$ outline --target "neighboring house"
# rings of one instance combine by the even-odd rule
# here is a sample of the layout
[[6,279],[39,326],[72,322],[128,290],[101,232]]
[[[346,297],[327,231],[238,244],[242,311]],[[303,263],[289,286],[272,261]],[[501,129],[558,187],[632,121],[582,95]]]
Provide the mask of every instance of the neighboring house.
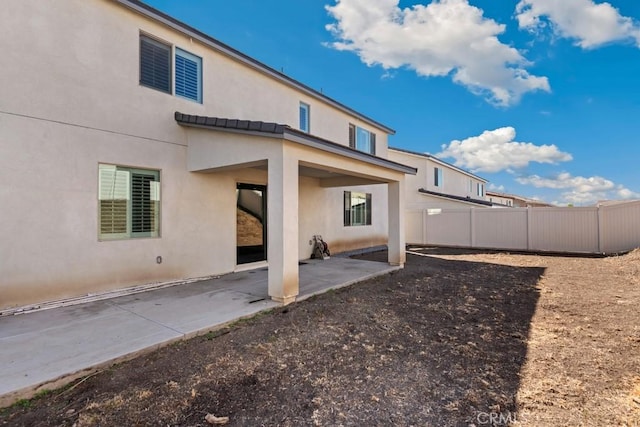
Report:
[[502,193],[491,191],[487,191],[486,194],[487,200],[497,207],[554,207],[554,205],[537,200],[523,197],[511,194]]
[[389,159],[417,168],[417,175],[406,176],[406,209],[451,209],[477,207],[487,208],[493,205],[485,199],[485,189],[487,180],[441,160],[428,154],[414,152],[397,148],[389,148]]
[[161,281],[208,276],[268,265],[268,295],[286,304],[298,295],[298,260],[310,257],[312,235],[322,234],[334,253],[388,243],[390,264],[401,265],[405,262],[404,244],[405,174],[415,174],[415,169],[388,158],[387,137],[393,130],[182,23],[136,0],[66,0],[53,3],[44,0],[6,2],[0,11],[1,42],[5,65],[0,70],[3,87],[0,99],[0,272],[0,309]]
[[605,207],[621,205],[627,205],[627,204],[636,202],[640,201],[640,199],[627,199],[623,200],[601,200],[597,202],[594,206],[597,207]]

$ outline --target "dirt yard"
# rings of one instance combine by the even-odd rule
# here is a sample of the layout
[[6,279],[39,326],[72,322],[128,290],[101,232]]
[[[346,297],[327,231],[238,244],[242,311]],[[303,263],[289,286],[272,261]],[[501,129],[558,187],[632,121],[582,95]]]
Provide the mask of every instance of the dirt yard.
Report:
[[[229,418],[229,425],[324,425],[394,425],[453,426],[512,425],[533,426],[640,426],[640,251],[614,258],[556,257],[439,249],[419,249],[419,254],[409,256],[404,270],[304,301],[168,347],[76,382],[67,388],[43,394],[32,401],[24,401],[0,412],[0,425],[25,426],[134,426],[138,425],[205,426],[207,413]],[[385,260],[386,253],[366,254],[367,259]]]

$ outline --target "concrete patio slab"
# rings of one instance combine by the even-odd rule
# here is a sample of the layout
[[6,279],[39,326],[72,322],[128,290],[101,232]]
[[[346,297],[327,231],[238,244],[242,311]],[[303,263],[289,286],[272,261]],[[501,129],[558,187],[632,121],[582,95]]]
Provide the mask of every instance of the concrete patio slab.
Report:
[[[267,268],[262,268],[226,275],[218,278],[189,283],[108,299],[10,316],[0,317],[0,407],[8,405],[21,398],[29,397],[39,390],[58,387],[97,369],[159,347],[180,339],[184,339],[278,306],[267,294]],[[300,264],[300,293],[298,300],[396,270],[397,268],[384,263],[333,257],[328,260],[310,260]]]
[[142,318],[103,301],[102,302],[50,310],[19,316],[0,319],[0,324],[3,336],[0,340],[0,394],[15,392],[26,387],[34,386],[54,380],[66,374],[72,374],[92,366],[97,366],[144,349],[156,343],[178,339],[182,334]]
[[270,300],[266,295],[256,300],[255,296],[241,292],[225,289],[184,297],[170,295],[173,288],[162,289],[164,295],[154,298],[153,304],[140,298],[140,294],[134,297],[121,297],[114,302],[119,308],[135,314],[149,321],[186,336],[194,334],[204,329],[250,315],[268,308],[278,307],[277,303]]

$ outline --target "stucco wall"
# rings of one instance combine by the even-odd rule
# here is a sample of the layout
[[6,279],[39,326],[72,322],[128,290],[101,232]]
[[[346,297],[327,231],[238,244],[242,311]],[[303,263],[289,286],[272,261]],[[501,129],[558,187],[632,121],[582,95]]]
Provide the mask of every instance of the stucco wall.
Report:
[[[344,188],[319,188],[317,179],[301,177],[300,182],[300,194],[299,237],[300,259],[308,259],[312,252],[312,247],[309,243],[313,235],[320,234],[329,245],[330,250],[335,253],[356,249],[387,244],[388,217],[387,206],[387,192],[386,185],[360,186]],[[343,195],[345,190],[372,193],[372,226],[355,226],[345,227],[343,223]]]
[[[406,204],[408,209],[451,208],[465,207],[469,205],[453,201],[449,202],[433,197],[429,197],[417,192],[420,188],[445,194],[478,199],[483,199],[477,196],[477,184],[484,182],[455,168],[427,157],[390,149],[388,153],[389,159],[418,169],[417,175],[407,175],[405,181],[406,187]],[[434,184],[434,167],[442,168],[443,184],[437,188]]]
[[493,194],[487,194],[486,199],[491,202],[501,204],[507,206],[515,207],[514,203],[514,199]]
[[[234,237],[220,219],[235,216],[233,181],[227,177],[208,180],[206,176],[187,173],[185,169],[186,147],[49,122],[3,115],[0,119],[0,139],[3,143],[0,170],[2,218],[0,222],[0,262],[2,266],[2,296],[0,305],[6,306],[121,287],[128,285],[182,277],[195,277],[227,271],[234,265]],[[101,162],[160,170],[162,194],[161,209],[161,237],[100,242],[98,238],[98,166]],[[163,256],[162,264],[156,264],[156,256]]]
[[[348,123],[354,123],[376,133],[379,156],[386,156],[387,134],[333,107],[243,65],[182,34],[131,11],[109,0],[66,0],[48,8],[42,0],[8,2],[0,11],[0,26],[7,37],[0,38],[5,63],[13,66],[0,69],[2,81],[12,83],[3,87],[0,108],[4,111],[104,129],[116,129],[120,132],[174,142],[183,140],[183,133],[173,120],[173,112],[253,120],[271,121],[298,127],[299,101],[311,105],[311,133],[348,146]],[[139,85],[139,34],[143,32],[201,57],[203,61],[203,104],[197,103]]]

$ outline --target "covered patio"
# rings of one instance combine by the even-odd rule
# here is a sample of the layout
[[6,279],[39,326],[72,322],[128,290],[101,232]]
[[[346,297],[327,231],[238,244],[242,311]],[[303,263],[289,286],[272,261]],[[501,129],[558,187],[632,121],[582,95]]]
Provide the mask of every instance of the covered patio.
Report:
[[300,294],[300,274],[298,262],[302,258],[300,253],[299,196],[301,177],[310,177],[318,180],[320,187],[331,188],[365,185],[386,185],[388,190],[387,209],[388,229],[388,261],[390,265],[401,267],[405,264],[404,215],[404,184],[405,174],[416,174],[416,169],[383,158],[352,149],[346,146],[322,139],[284,125],[254,121],[225,119],[184,114],[175,112],[175,121],[187,129],[188,151],[188,170],[192,172],[211,173],[243,169],[251,169],[266,172],[267,199],[269,206],[267,212],[267,224],[268,294],[273,300],[283,304],[293,302]]

